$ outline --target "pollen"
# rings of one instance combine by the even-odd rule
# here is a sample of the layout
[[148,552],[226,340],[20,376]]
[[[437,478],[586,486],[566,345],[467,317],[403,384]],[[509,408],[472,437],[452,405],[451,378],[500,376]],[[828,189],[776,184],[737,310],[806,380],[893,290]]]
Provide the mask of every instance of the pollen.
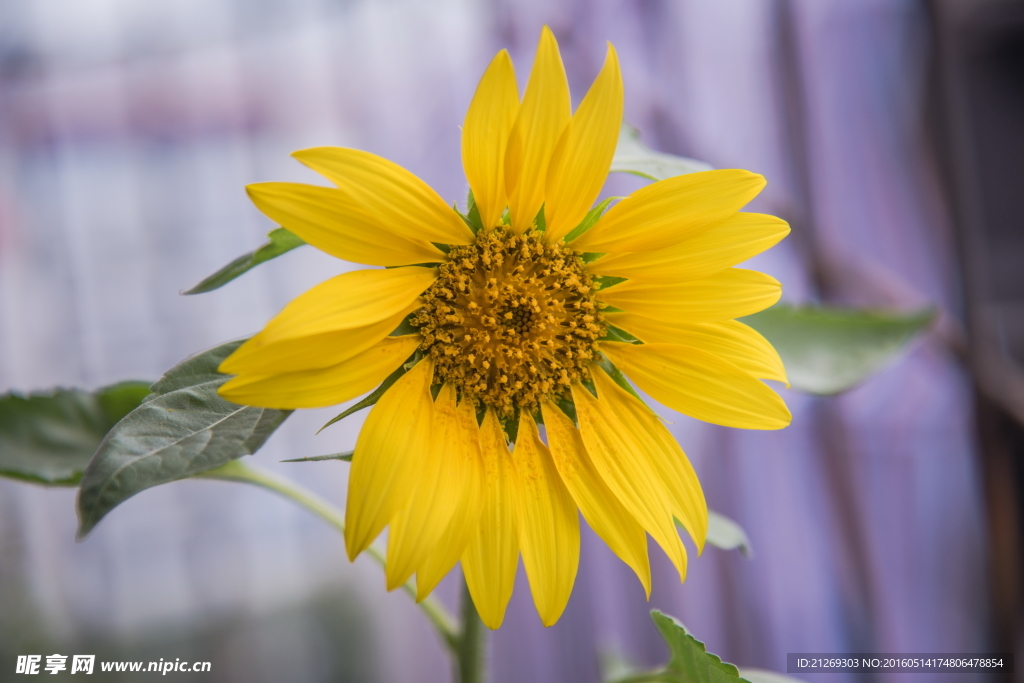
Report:
[[501,227],[479,233],[476,243],[452,248],[436,282],[423,294],[424,306],[416,311],[411,320],[423,337],[421,348],[435,363],[435,382],[453,383],[464,396],[507,417],[519,410],[535,412],[542,400],[566,397],[572,382],[589,379],[588,366],[596,354],[594,345],[607,329],[596,300],[597,287],[577,253],[563,244],[546,245],[533,234],[516,235]]

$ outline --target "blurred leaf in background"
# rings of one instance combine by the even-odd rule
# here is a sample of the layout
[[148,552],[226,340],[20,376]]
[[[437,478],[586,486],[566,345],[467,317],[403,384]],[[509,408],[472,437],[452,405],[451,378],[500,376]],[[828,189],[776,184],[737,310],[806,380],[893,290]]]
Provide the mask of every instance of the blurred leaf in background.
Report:
[[0,395],[0,475],[48,485],[77,485],[89,461],[109,430],[127,414],[137,407],[150,392],[150,382],[128,381],[105,387],[93,392],[76,389],[59,389],[22,396],[14,392]]
[[780,354],[792,387],[801,391],[821,395],[832,395],[848,390],[878,371],[898,356],[916,336],[925,331],[935,319],[935,310],[929,309],[907,313],[821,307],[797,307],[781,304],[740,320],[765,336]]
[[675,176],[696,172],[711,170],[712,166],[704,162],[689,158],[655,151],[649,148],[641,142],[639,131],[628,123],[623,122],[610,171],[627,173],[653,180],[660,180]]

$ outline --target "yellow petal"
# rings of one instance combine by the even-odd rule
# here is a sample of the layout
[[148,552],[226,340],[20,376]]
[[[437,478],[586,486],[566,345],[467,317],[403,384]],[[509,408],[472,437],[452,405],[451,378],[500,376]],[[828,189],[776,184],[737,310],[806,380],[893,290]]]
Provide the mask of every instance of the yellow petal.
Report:
[[259,333],[243,344],[220,365],[219,371],[226,374],[276,374],[321,368],[337,365],[369,349],[380,342],[397,328],[405,317],[421,304],[415,301],[391,317],[364,327],[325,332],[302,337],[268,341]]
[[792,417],[782,398],[772,389],[749,373],[721,357],[698,348],[672,344],[631,344],[604,342],[599,347],[600,351],[633,380],[637,386],[656,400],[673,409],[701,420],[721,425],[749,429],[780,429],[788,426]]
[[253,338],[225,360],[220,368],[221,372],[234,373],[233,364],[255,349],[287,339],[296,339],[326,333],[365,327],[390,319],[416,305],[417,297],[431,285],[437,276],[437,268],[406,267],[376,270],[361,270],[344,273],[319,284],[294,299]]
[[586,450],[580,433],[566,414],[554,404],[547,400],[542,407],[552,458],[562,479],[587,522],[618,556],[634,570],[650,598],[651,576],[645,530],[619,500],[598,473]]
[[446,256],[426,240],[408,238],[401,226],[383,224],[339,189],[291,183],[272,182],[248,185],[247,191],[252,201],[265,215],[293,232],[308,243],[327,253],[344,260],[371,265],[394,266],[443,262]]
[[697,348],[719,356],[735,364],[755,377],[788,382],[782,360],[770,342],[754,329],[738,321],[733,320],[711,323],[685,323],[660,321],[629,313],[605,313],[605,318],[609,323],[626,331],[646,343],[661,343],[678,344]]
[[336,405],[368,392],[376,387],[412,355],[423,339],[418,334],[395,337],[387,337],[374,346],[361,353],[333,366],[273,374],[241,374],[227,381],[218,391],[223,398],[244,405],[281,409],[314,408]]
[[626,435],[632,440],[631,447],[646,455],[654,475],[665,487],[673,515],[683,524],[696,544],[699,552],[703,550],[707,529],[707,508],[700,483],[687,457],[675,439],[658,417],[640,401],[620,387],[599,367],[594,373],[594,382],[601,400],[609,405],[612,412],[617,415]]
[[600,275],[610,275],[653,284],[671,284],[704,278],[742,262],[775,245],[790,232],[788,224],[781,219],[769,215],[749,213],[737,213],[723,222],[672,247],[650,251],[608,254],[587,266],[588,271]]
[[491,62],[480,81],[465,118],[462,134],[462,156],[464,170],[478,208],[483,226],[488,228],[497,225],[507,204],[504,171],[504,160],[509,136],[519,108],[519,97],[513,64],[507,50],[501,50]]
[[411,493],[410,489],[418,474],[417,463],[425,457],[430,441],[430,423],[434,405],[428,388],[433,377],[433,363],[428,359],[420,362],[394,383],[371,410],[358,436],[350,470],[346,508],[345,541],[349,559],[353,560],[373,542]]
[[547,173],[545,197],[546,242],[552,243],[562,238],[578,225],[592,206],[605,182],[616,148],[621,126],[623,107],[623,85],[616,52],[609,43],[604,66],[563,132],[553,154]]
[[480,443],[485,472],[484,505],[480,522],[462,556],[462,568],[469,591],[483,623],[491,629],[498,629],[502,624],[507,604],[513,592],[519,552],[513,495],[515,471],[502,428],[493,411],[487,411],[480,429]]
[[546,174],[553,151],[562,132],[571,117],[571,104],[567,80],[556,40],[546,25],[542,31],[529,81],[509,139],[505,160],[505,181],[512,227],[518,233],[523,233],[532,225],[543,203]]
[[578,567],[580,538],[577,507],[556,470],[549,451],[540,439],[537,427],[531,416],[523,413],[513,454],[516,473],[514,491],[519,540],[524,564],[536,608],[544,626],[552,626],[563,612],[570,596]]
[[456,511],[460,506],[468,484],[463,466],[465,457],[453,443],[457,441],[459,432],[456,405],[456,390],[453,384],[444,384],[435,401],[429,438],[429,447],[425,448],[413,465],[416,475],[408,496],[401,510],[392,518],[389,528],[387,548],[386,577],[388,591],[404,584],[438,546]]
[[417,601],[423,600],[452,569],[479,528],[486,490],[483,457],[480,447],[480,435],[476,417],[476,408],[472,402],[463,400],[456,410],[456,418],[449,441],[441,446],[451,450],[442,476],[457,478],[464,493],[461,497],[442,538],[416,571]]
[[[655,461],[662,454],[649,448],[644,434],[629,431],[630,427],[636,429],[636,418],[617,414],[617,409],[628,405],[624,400],[614,401],[615,397],[598,387],[598,399],[579,383],[571,388],[580,424],[580,431],[587,451],[600,475],[618,499],[663,549],[678,571],[681,581],[685,579],[687,564],[686,552],[673,521],[677,498],[687,492],[671,492],[669,483],[662,479]],[[604,374],[594,366],[595,383]]]
[[717,322],[749,315],[774,305],[781,296],[781,285],[777,280],[761,272],[732,268],[703,279],[674,285],[655,285],[631,281],[622,282],[598,293],[599,300],[625,311],[658,320],[692,322]]
[[762,176],[742,170],[721,169],[676,176],[647,185],[622,200],[609,209],[595,225],[572,242],[573,249],[583,252],[625,252],[646,251],[673,246],[730,217],[757,195],[766,183]]
[[323,175],[334,183],[382,229],[413,241],[426,241],[447,244],[470,244],[473,240],[473,234],[459,215],[426,183],[408,170],[382,157],[360,150],[336,147],[321,147],[297,151],[292,154],[300,162]]

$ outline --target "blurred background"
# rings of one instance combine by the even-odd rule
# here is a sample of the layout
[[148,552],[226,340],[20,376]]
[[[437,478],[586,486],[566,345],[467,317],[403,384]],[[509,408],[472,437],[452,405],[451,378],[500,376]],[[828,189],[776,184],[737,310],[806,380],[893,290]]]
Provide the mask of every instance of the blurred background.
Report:
[[[667,653],[647,615],[653,606],[680,618],[709,650],[736,664],[785,671],[787,652],[1020,652],[1020,500],[1024,410],[1024,229],[1016,212],[1024,180],[1024,16],[1021,2],[890,0],[319,0],[3,0],[0,4],[0,391],[99,386],[126,379],[151,379],[193,352],[254,332],[296,294],[349,266],[311,249],[299,249],[212,293],[186,298],[178,293],[262,241],[272,225],[246,200],[244,184],[270,180],[320,181],[287,156],[299,147],[355,146],[393,159],[424,178],[449,201],[465,201],[458,131],[477,80],[497,49],[509,48],[524,84],[542,23],[556,32],[577,103],[602,64],[606,40],[618,48],[626,85],[626,116],[653,148],[765,174],[770,184],[750,209],[783,216],[794,226],[791,237],[752,264],[784,282],[784,299],[909,310],[932,304],[942,312],[939,326],[896,364],[840,398],[786,393],[794,425],[775,434],[727,430],[671,414],[672,428],[697,468],[711,507],[739,521],[752,539],[754,559],[709,547],[680,586],[666,558],[652,545],[654,591],[649,604],[631,571],[587,530],[573,598],[557,626],[542,628],[521,570],[505,626],[491,638],[494,683],[598,682],[602,657],[619,656],[644,667],[661,664]],[[118,508],[83,542],[75,543],[74,492],[0,480],[0,681],[13,680],[16,654],[95,653],[101,659],[211,660],[203,681],[350,681],[439,682],[451,679],[442,646],[406,595],[385,593],[382,572],[366,558],[349,565],[339,536],[310,514],[262,490],[221,482],[187,481],[148,490]],[[364,414],[313,436],[336,409],[295,414],[254,459],[342,504],[348,465],[335,462],[280,464],[280,460],[350,449]],[[459,577],[449,576],[438,595],[453,604]],[[626,192],[638,183],[614,178],[610,189]]]

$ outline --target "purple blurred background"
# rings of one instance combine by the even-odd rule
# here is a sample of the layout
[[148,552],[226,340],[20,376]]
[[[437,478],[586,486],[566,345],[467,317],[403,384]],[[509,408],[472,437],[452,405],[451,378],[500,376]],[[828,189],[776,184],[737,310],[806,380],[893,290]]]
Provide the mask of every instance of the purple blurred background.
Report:
[[[949,345],[963,307],[953,213],[929,131],[930,5],[913,0],[564,0],[559,2],[366,0],[8,0],[0,5],[0,390],[99,386],[124,379],[150,379],[191,353],[253,332],[294,295],[349,266],[306,247],[209,294],[184,298],[177,293],[259,243],[272,225],[247,201],[244,184],[269,180],[321,181],[287,156],[295,149],[323,145],[355,146],[391,158],[424,178],[449,201],[465,200],[458,131],[477,79],[497,49],[509,48],[524,83],[542,23],[556,32],[577,103],[597,72],[608,40],[618,48],[626,85],[626,116],[654,148],[765,174],[770,184],[751,208],[790,219],[794,235],[752,264],[784,281],[786,299],[913,309],[931,303],[946,312],[945,324],[889,369],[840,398],[822,399],[786,392],[794,425],[777,434],[726,430],[665,413],[704,482],[709,505],[742,523],[757,553],[753,559],[709,547],[680,586],[667,560],[652,543],[654,590],[649,604],[630,570],[587,530],[574,594],[560,623],[547,630],[538,622],[522,570],[504,627],[492,637],[494,683],[597,682],[601,653],[616,653],[644,667],[663,663],[666,651],[646,614],[654,606],[678,617],[714,652],[740,665],[785,671],[786,652],[983,652],[992,646],[983,478],[975,443],[971,381]],[[74,493],[0,480],[0,681],[13,676],[13,656],[35,647],[109,647],[129,659],[207,652],[214,668],[202,681],[447,681],[450,677],[442,647],[405,594],[386,594],[380,569],[364,558],[348,564],[339,538],[317,519],[266,492],[226,483],[183,482],[146,491],[112,513],[85,542],[75,544]],[[342,504],[348,467],[338,463],[278,464],[279,460],[350,449],[364,415],[313,436],[335,410],[296,413],[255,459]],[[448,577],[439,592],[450,603],[457,592],[457,577]],[[836,673],[807,680],[854,680]]]

